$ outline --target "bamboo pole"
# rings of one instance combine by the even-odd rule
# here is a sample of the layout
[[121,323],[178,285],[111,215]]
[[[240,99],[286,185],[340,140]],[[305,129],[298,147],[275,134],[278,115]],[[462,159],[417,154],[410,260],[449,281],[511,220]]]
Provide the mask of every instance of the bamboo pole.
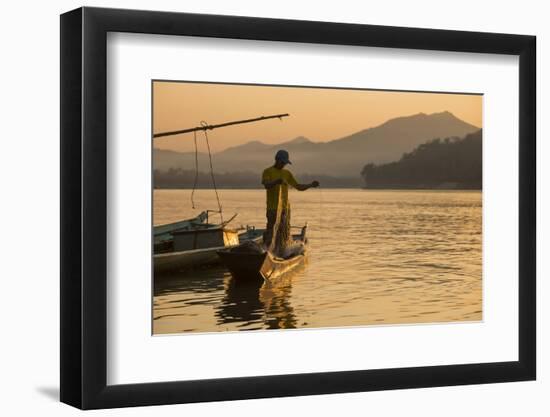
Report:
[[153,138],[159,138],[163,137],[176,135],[198,131],[203,130],[201,131],[212,130],[217,128],[224,127],[234,125],[254,122],[276,118],[282,119],[283,117],[287,117],[290,115],[287,113],[285,114],[279,114],[267,116],[263,116],[255,118],[236,121],[227,122],[215,125],[209,125],[205,123],[200,126],[192,128],[174,131],[164,132],[153,134]]

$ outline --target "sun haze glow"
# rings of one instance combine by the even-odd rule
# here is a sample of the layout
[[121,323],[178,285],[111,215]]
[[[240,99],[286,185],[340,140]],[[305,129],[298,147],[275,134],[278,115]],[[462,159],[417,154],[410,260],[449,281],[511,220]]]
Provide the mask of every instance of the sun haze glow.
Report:
[[[448,111],[463,120],[478,127],[482,127],[482,95],[404,92],[271,86],[200,83],[154,81],[153,86],[153,133],[184,129],[199,126],[202,120],[212,124],[289,112],[290,116],[280,121],[276,119],[212,130],[210,144],[214,152],[255,140],[273,144],[287,141],[303,135],[313,141],[322,142],[341,138],[361,130],[377,126],[392,118],[412,115],[423,112],[427,114]],[[154,139],[155,148],[187,152],[193,150],[192,133],[176,136]]]

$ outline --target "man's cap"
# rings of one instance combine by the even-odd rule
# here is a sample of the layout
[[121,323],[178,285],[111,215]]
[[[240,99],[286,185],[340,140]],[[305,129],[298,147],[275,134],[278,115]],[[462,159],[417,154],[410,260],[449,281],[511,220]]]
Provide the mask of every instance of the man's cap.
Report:
[[288,151],[284,150],[278,150],[275,156],[275,160],[278,161],[280,161],[286,164],[292,164],[290,160],[289,159],[289,155]]

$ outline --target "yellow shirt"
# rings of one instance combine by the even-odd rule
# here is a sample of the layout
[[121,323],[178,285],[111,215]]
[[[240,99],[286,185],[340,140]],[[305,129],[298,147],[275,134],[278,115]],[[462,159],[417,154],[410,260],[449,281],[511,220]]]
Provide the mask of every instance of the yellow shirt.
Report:
[[273,166],[264,170],[262,176],[262,183],[269,182],[279,179],[283,179],[285,183],[280,185],[277,185],[269,189],[266,189],[266,205],[268,210],[271,209],[276,210],[278,206],[279,192],[281,193],[281,204],[283,208],[289,208],[290,206],[288,199],[288,184],[295,188],[298,183],[290,171],[285,169],[278,169]]

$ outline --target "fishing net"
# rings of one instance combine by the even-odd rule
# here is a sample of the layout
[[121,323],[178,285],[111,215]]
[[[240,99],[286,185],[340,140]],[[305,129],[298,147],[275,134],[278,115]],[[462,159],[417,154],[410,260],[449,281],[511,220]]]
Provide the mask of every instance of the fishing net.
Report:
[[268,229],[268,233],[271,238],[268,249],[274,256],[283,258],[287,256],[286,250],[289,246],[290,240],[290,208],[286,205],[283,206],[282,195],[283,184],[275,186],[277,189],[277,210],[267,210]]

